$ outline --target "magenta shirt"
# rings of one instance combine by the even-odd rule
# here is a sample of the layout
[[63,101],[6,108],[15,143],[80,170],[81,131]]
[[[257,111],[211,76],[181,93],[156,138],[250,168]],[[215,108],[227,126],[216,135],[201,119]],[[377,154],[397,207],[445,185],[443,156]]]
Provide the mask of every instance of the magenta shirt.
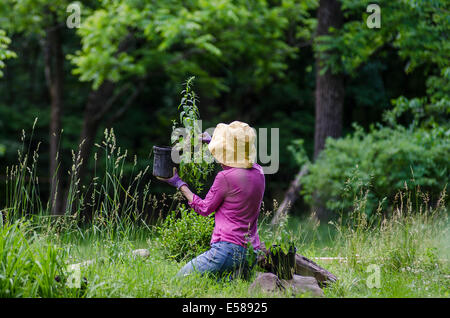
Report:
[[265,178],[261,166],[254,164],[252,168],[248,169],[242,168],[235,168],[224,166],[224,170],[219,172],[216,177],[212,186],[206,196],[204,200],[194,194],[193,200],[189,205],[200,215],[206,216],[215,211],[215,227],[212,235],[211,244],[222,241],[225,241],[246,247],[249,239],[254,249],[260,249],[260,240],[258,235],[257,224],[260,209],[265,187]]

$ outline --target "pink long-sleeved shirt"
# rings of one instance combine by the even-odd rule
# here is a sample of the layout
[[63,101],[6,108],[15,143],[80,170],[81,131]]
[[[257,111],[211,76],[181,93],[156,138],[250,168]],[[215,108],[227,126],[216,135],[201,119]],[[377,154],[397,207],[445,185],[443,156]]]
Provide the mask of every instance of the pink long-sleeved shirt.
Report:
[[189,204],[195,211],[201,215],[206,216],[215,211],[215,227],[212,235],[211,244],[222,241],[225,241],[247,247],[247,241],[251,243],[254,249],[260,249],[260,240],[258,235],[257,224],[260,209],[265,187],[265,179],[261,166],[255,163],[252,168],[248,169],[223,166],[224,170],[220,171],[217,175],[212,186],[206,196],[203,200],[198,196],[194,194],[193,201]]

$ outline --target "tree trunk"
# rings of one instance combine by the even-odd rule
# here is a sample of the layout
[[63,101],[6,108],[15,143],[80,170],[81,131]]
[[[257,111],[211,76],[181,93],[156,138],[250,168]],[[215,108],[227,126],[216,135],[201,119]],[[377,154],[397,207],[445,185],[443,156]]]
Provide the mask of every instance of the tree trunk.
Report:
[[63,214],[63,198],[61,188],[61,172],[59,150],[61,131],[61,117],[63,109],[63,87],[64,75],[63,67],[64,61],[60,29],[55,23],[46,29],[46,36],[44,44],[45,74],[46,80],[51,102],[50,120],[49,141],[50,148],[49,155],[50,193],[51,213],[55,215]]
[[[344,92],[344,79],[342,74],[332,74],[329,69],[323,74],[321,74],[322,63],[327,57],[327,52],[318,55],[316,61],[316,80],[315,103],[315,135],[314,158],[315,160],[324,147],[327,136],[335,138],[342,136],[342,119]],[[335,0],[321,0],[318,12],[318,23],[316,36],[327,35],[330,27],[337,29],[341,27],[343,19],[339,1]]]
[[110,81],[106,81],[96,90],[89,94],[84,114],[83,124],[80,136],[80,158],[82,162],[78,172],[78,178],[82,180],[86,174],[89,160],[98,130],[104,116],[103,108],[113,96],[116,85]]
[[286,193],[283,201],[277,210],[273,218],[272,219],[271,224],[274,225],[278,224],[282,217],[287,214],[291,207],[298,197],[301,186],[301,179],[308,171],[307,165],[303,165],[300,171],[296,176],[294,180],[292,181],[290,186]]
[[[78,163],[81,163],[78,169],[76,179],[83,180],[88,170],[88,163],[99,127],[104,117],[108,112],[116,101],[125,90],[123,90],[115,94],[115,92],[117,85],[110,81],[104,81],[99,88],[90,92],[87,101],[84,113],[84,118],[79,141],[79,158],[76,158]],[[133,34],[129,33],[119,45],[116,54],[126,51],[135,41]],[[67,206],[67,201],[70,189],[67,187],[64,192],[65,193],[63,206]],[[136,98],[135,94],[132,98]]]
[[[328,285],[337,281],[337,277],[333,274],[320,266],[311,260],[300,254],[296,253],[295,258],[295,269],[294,273],[297,275],[315,277],[321,287],[324,287]],[[258,255],[257,260],[258,266],[267,271],[274,272],[269,260],[269,252],[265,248],[264,244],[261,244],[261,249],[262,253]]]
[[[322,63],[327,59],[328,51],[321,54],[317,53],[316,64],[316,79],[315,102],[315,129],[314,152],[314,159],[316,159],[325,146],[326,139],[329,137],[336,138],[341,136],[342,132],[343,109],[344,95],[344,79],[342,74],[334,74],[328,69],[325,73],[321,74]],[[343,19],[339,1],[335,0],[321,0],[318,12],[318,23],[316,36],[327,35],[330,27],[337,29],[341,27]],[[325,206],[323,200],[320,199],[320,194],[315,192],[314,197],[313,209],[318,219],[326,221],[331,217],[330,212]]]
[[[320,74],[322,62],[328,57],[326,52],[317,55],[316,62],[316,79],[315,102],[315,124],[314,157],[315,160],[324,147],[325,143],[327,137],[340,137],[342,133],[342,126],[344,90],[344,80],[343,75],[337,74],[332,74],[329,69],[324,74]],[[338,0],[320,0],[318,12],[318,24],[315,36],[319,36],[327,34],[330,27],[337,29],[342,26],[343,17]],[[283,211],[286,206],[291,206],[297,198],[300,187],[299,177],[303,169],[303,166],[301,170],[297,175],[296,178],[291,184],[285,195],[283,202],[279,210],[283,207]],[[326,220],[330,218],[330,213],[319,199],[317,192],[314,196],[314,210],[317,218],[320,220]]]

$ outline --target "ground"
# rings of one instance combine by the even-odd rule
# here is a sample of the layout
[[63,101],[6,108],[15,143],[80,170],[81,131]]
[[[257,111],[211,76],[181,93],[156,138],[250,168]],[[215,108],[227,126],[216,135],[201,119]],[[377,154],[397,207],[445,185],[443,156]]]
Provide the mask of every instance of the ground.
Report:
[[[450,273],[448,261],[449,247],[448,226],[439,221],[439,226],[428,224],[410,224],[404,243],[398,228],[396,242],[391,241],[393,233],[381,230],[376,233],[362,233],[347,232],[344,236],[331,229],[330,225],[323,225],[313,228],[308,223],[293,219],[290,223],[290,227],[304,232],[297,234],[298,252],[310,258],[315,258],[317,262],[339,278],[338,282],[324,289],[325,297],[449,297]],[[79,240],[60,245],[70,252],[72,263],[92,259],[100,260],[81,269],[82,276],[87,277],[88,287],[82,296],[89,297],[269,297],[287,297],[283,294],[271,295],[248,292],[251,281],[236,280],[231,282],[218,282],[215,278],[193,276],[188,278],[179,279],[174,276],[187,260],[179,262],[167,259],[165,251],[160,248],[151,231],[142,231],[131,240],[126,237]],[[150,249],[149,258],[134,257],[130,251],[139,248]],[[322,261],[316,258],[325,257],[344,257],[344,259]],[[308,295],[294,295],[300,297]]]

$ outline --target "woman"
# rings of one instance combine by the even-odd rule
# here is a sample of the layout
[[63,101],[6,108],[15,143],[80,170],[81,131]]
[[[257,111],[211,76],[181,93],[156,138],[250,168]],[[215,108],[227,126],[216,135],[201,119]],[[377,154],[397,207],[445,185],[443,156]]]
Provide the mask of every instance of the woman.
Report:
[[175,168],[173,177],[169,179],[160,179],[179,189],[187,199],[190,206],[199,214],[205,216],[215,212],[215,226],[211,241],[211,249],[200,255],[186,264],[177,275],[182,276],[187,275],[192,272],[220,274],[227,273],[240,269],[245,273],[248,268],[247,249],[250,243],[254,250],[260,250],[260,241],[257,229],[257,223],[265,186],[265,178],[261,167],[255,163],[256,155],[255,141],[256,137],[254,130],[246,123],[235,121],[230,124],[218,124],[211,139],[207,133],[203,133],[203,141],[209,143],[208,148],[211,153],[224,169],[217,174],[212,186],[204,199],[191,192],[187,185],[178,175]]

